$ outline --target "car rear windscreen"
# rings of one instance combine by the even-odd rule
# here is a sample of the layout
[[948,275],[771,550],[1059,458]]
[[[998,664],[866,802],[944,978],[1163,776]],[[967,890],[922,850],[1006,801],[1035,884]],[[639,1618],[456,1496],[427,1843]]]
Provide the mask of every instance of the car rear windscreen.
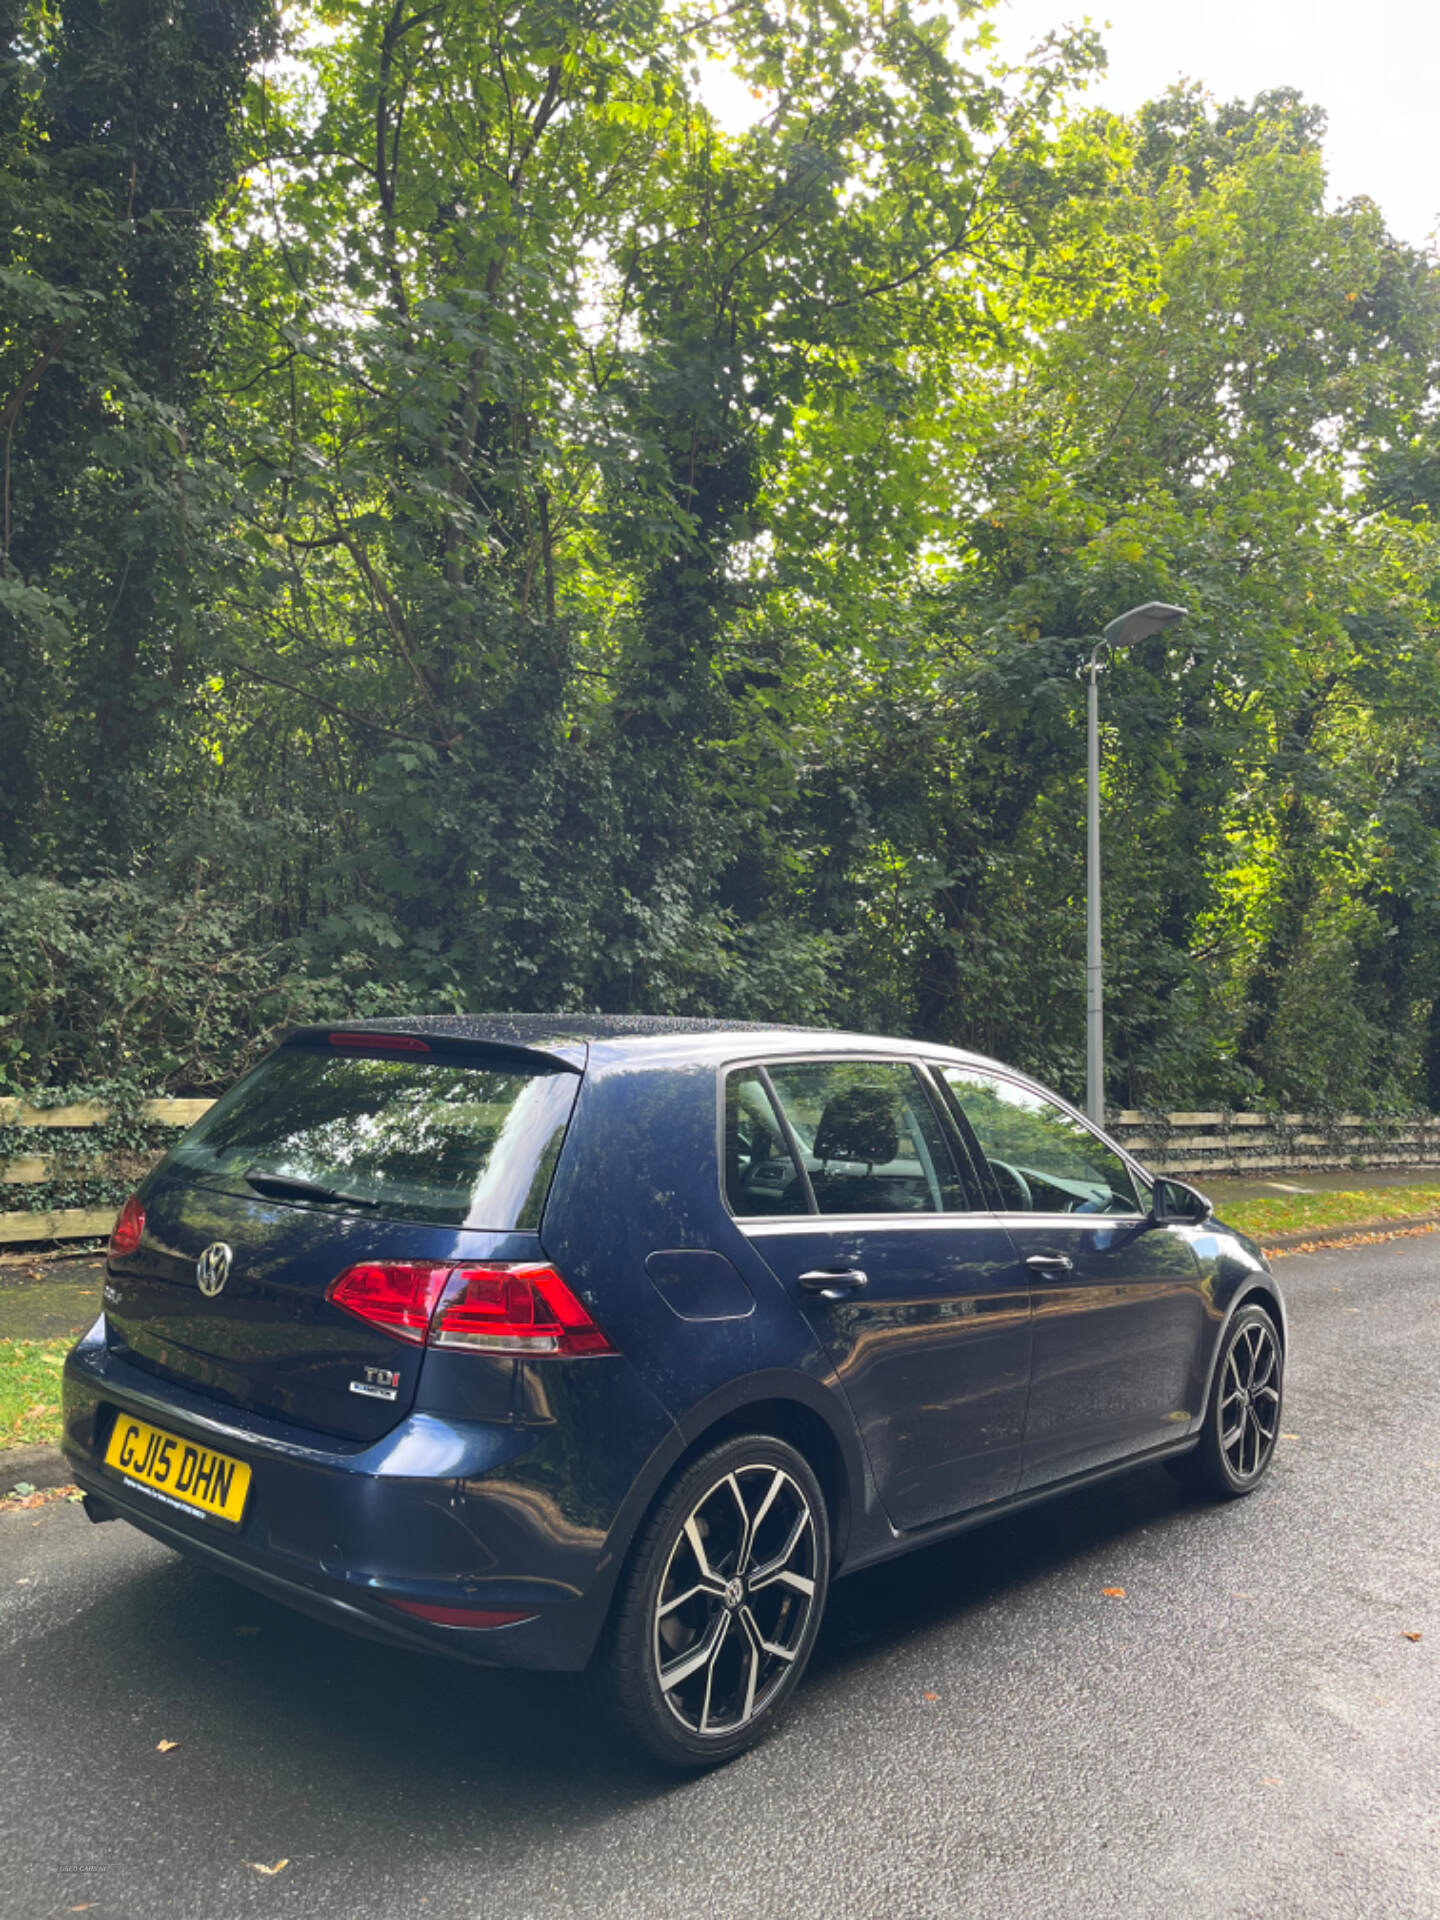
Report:
[[233,1087],[173,1149],[166,1167],[243,1190],[247,1172],[305,1181],[397,1219],[498,1231],[536,1229],[579,1084],[579,1076],[562,1068],[504,1060],[367,1056],[292,1045],[275,1051]]

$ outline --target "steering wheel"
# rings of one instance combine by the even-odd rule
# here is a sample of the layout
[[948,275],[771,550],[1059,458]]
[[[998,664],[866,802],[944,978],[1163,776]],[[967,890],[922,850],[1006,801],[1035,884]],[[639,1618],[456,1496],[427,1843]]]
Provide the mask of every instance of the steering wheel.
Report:
[[1013,1188],[1019,1204],[1014,1210],[1029,1212],[1033,1210],[1033,1200],[1031,1190],[1025,1176],[1013,1165],[992,1158],[989,1163],[1005,1196],[1007,1188]]

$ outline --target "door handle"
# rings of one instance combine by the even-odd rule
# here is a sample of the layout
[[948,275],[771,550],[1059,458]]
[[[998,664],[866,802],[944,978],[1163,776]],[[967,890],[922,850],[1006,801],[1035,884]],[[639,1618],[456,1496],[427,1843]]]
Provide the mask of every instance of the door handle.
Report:
[[1025,1263],[1028,1269],[1039,1272],[1069,1272],[1073,1270],[1073,1261],[1067,1256],[1060,1254],[1037,1253],[1027,1257]]
[[857,1268],[837,1268],[831,1269],[818,1269],[805,1272],[799,1275],[799,1284],[809,1290],[827,1293],[831,1291],[864,1287],[868,1282],[868,1274]]

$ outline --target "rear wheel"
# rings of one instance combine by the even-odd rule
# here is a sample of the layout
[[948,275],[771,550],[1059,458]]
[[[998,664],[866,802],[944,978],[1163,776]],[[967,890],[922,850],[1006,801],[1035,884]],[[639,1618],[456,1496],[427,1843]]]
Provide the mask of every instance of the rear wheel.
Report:
[[671,1764],[695,1769],[729,1760],[764,1735],[799,1682],[814,1645],[828,1587],[831,1541],[823,1493],[806,1459],[775,1436],[754,1435],[725,1440],[692,1463],[663,1496],[643,1531],[623,1580],[601,1674],[623,1724],[649,1751]]
[[1242,1306],[1230,1324],[1217,1366],[1198,1447],[1172,1464],[1178,1477],[1199,1492],[1218,1498],[1238,1498],[1254,1490],[1270,1466],[1279,1434],[1283,1407],[1284,1356],[1276,1324],[1259,1304]]

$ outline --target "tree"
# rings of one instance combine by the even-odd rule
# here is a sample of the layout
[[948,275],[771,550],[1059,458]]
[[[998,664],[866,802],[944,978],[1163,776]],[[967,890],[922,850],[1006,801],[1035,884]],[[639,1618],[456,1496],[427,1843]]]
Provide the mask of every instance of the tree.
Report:
[[202,0],[179,11],[156,0],[60,0],[54,5],[9,3],[0,68],[0,196],[9,211],[0,256],[0,714],[0,847],[18,861],[79,868],[123,864],[143,841],[157,769],[202,657],[193,610],[211,503],[190,420],[215,346],[213,280],[205,223],[233,183],[232,128],[248,70],[264,43],[270,10],[263,0]]

